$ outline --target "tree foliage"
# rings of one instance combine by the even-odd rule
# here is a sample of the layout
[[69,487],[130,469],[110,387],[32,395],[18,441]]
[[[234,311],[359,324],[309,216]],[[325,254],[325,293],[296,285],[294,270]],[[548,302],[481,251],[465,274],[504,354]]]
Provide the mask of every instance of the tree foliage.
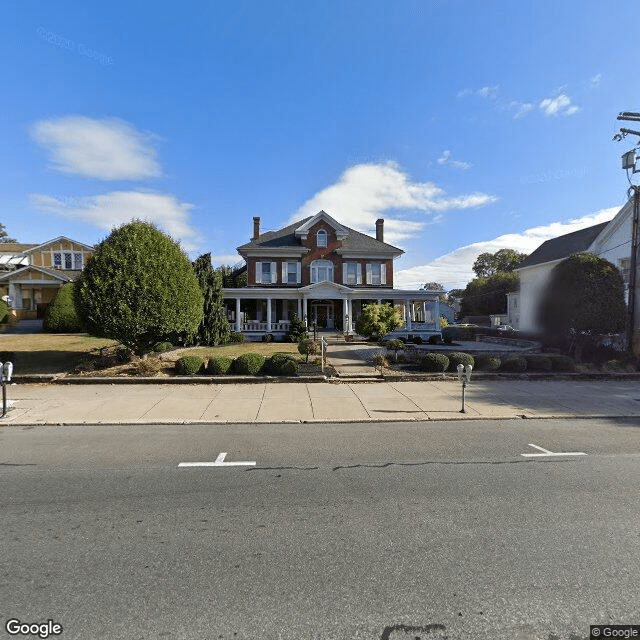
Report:
[[503,248],[494,253],[486,252],[480,254],[474,263],[472,269],[478,278],[487,278],[495,275],[499,273],[505,273],[512,272],[523,260],[527,254],[521,253],[513,249]]
[[13,243],[17,242],[17,240],[9,237],[4,224],[0,223],[0,243]]
[[222,291],[223,281],[222,271],[213,269],[211,261],[211,253],[202,255],[192,264],[204,299],[203,310],[203,317],[195,337],[195,342],[202,345],[214,346],[228,342],[230,334],[230,328],[224,307]]
[[389,303],[379,305],[377,304],[369,304],[364,307],[360,316],[356,322],[356,332],[361,335],[368,338],[379,338],[399,327],[403,324],[399,308],[392,307]]
[[588,253],[572,255],[558,264],[552,271],[550,280],[542,297],[540,308],[540,321],[545,335],[551,339],[578,341],[587,336],[621,332],[625,325],[626,307],[624,297],[624,284],[621,274],[613,264],[606,260]]
[[49,305],[43,323],[43,331],[53,333],[78,333],[84,330],[82,323],[76,312],[73,299],[74,283],[67,283],[61,287]]
[[461,316],[498,314],[507,312],[507,299],[506,294],[517,290],[519,285],[519,279],[517,274],[510,272],[505,273],[498,273],[490,277],[482,278],[477,278],[469,282],[463,293],[461,304]]
[[203,317],[203,297],[191,263],[178,244],[151,224],[135,220],[114,230],[96,249],[74,287],[74,302],[79,316],[90,332],[117,340],[139,355],[147,354],[156,343],[173,334],[194,335]]

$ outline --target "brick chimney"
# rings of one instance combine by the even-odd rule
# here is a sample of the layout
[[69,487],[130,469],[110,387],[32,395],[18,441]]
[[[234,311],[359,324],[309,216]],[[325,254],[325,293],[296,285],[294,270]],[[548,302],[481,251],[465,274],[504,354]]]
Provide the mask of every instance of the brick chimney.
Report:
[[260,234],[260,217],[258,216],[254,216],[253,219],[253,235],[252,240],[257,240]]
[[380,242],[384,242],[383,238],[384,236],[384,219],[380,219],[376,220],[376,240]]

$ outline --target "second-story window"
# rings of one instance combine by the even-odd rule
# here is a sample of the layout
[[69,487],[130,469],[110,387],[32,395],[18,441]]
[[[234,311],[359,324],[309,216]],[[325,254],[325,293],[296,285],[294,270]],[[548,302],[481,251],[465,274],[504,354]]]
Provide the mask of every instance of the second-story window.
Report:
[[271,262],[261,262],[261,282],[266,283],[271,283],[272,281],[271,266]]
[[386,269],[384,264],[378,263],[372,263],[366,265],[367,284],[376,285],[382,285],[386,284]]
[[326,281],[331,282],[333,281],[333,265],[330,261],[324,260],[317,260],[311,263],[311,283],[317,283]]
[[323,229],[319,229],[316,235],[317,240],[316,245],[317,243],[317,247],[327,247],[328,242],[328,238],[326,230]]

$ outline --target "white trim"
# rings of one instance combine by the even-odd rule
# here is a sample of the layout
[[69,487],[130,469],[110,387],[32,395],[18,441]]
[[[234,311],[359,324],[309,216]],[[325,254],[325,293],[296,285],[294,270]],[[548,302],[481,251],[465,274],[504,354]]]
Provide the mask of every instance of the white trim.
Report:
[[[74,240],[65,236],[60,236],[58,237],[43,243],[35,246],[30,249],[24,250],[23,253],[30,253],[40,249],[56,242],[68,241],[73,244],[81,246],[83,250],[94,251],[94,247]],[[48,250],[53,251],[52,248]]]
[[322,220],[326,222],[335,230],[338,241],[346,238],[349,234],[349,230],[338,222],[323,210],[321,210],[302,225],[295,230],[295,236],[302,239],[307,239],[309,231],[318,221]]

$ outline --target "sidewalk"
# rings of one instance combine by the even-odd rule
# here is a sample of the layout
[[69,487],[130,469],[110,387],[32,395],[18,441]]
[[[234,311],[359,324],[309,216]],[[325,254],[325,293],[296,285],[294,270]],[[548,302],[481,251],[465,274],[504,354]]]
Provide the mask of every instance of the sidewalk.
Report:
[[640,417],[640,389],[637,381],[582,381],[480,380],[467,386],[465,415],[461,413],[461,386],[456,380],[334,384],[320,383],[195,384],[183,385],[111,385],[107,384],[71,385],[22,384],[7,386],[7,396],[12,404],[6,416],[0,419],[0,425],[148,423],[245,423],[399,421],[419,421],[430,420],[559,417]]

